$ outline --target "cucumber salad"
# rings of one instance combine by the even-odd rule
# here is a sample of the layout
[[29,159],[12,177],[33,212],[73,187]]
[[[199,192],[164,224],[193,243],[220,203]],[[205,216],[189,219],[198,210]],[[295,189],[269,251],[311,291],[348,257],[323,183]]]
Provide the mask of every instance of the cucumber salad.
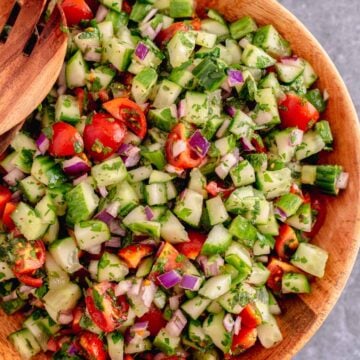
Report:
[[131,360],[238,359],[240,354],[254,346],[273,347],[283,339],[276,317],[281,315],[281,299],[289,294],[307,294],[311,292],[311,282],[324,276],[328,253],[311,242],[325,220],[323,194],[336,195],[347,186],[348,174],[338,165],[321,163],[321,153],[333,150],[331,119],[323,119],[329,95],[316,87],[317,75],[309,62],[293,53],[290,45],[271,23],[261,27],[248,15],[230,24],[214,9],[206,9],[196,16],[194,0],[91,0],[64,0],[61,4],[67,19],[69,39],[67,56],[57,84],[15,137],[6,153],[1,156],[0,215],[0,306],[7,315],[21,312],[24,316],[23,327],[9,335],[9,339],[24,360],[45,351],[54,359]]

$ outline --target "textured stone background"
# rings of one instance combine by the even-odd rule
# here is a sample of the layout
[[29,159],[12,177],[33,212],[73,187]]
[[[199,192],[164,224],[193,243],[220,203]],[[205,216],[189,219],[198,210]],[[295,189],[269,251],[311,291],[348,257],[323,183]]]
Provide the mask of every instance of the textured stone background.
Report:
[[[320,42],[327,51],[342,75],[349,89],[359,114],[360,112],[360,35],[360,0],[279,0],[282,4],[295,14],[308,28]],[[296,357],[295,360],[353,360],[360,359],[360,256],[351,277],[341,298],[328,318],[314,337]]]

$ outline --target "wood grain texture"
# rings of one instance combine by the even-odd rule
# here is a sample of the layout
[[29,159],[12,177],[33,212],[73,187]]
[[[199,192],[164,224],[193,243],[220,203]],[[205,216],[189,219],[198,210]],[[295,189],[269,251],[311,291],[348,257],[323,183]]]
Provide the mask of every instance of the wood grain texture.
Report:
[[[287,299],[280,304],[284,310],[283,315],[278,318],[284,337],[284,341],[276,347],[268,350],[264,349],[259,345],[244,354],[243,358],[250,360],[284,360],[291,359],[305,344],[321,325],[337,301],[343,289],[352,269],[359,249],[360,227],[360,133],[357,116],[349,94],[337,70],[321,46],[299,21],[283,7],[273,0],[198,0],[199,8],[210,7],[214,8],[225,14],[228,20],[234,20],[246,14],[254,17],[259,24],[265,24],[272,23],[291,43],[295,53],[311,62],[320,77],[319,86],[323,89],[327,89],[331,98],[324,118],[329,120],[334,133],[335,141],[335,151],[323,157],[323,161],[342,164],[350,174],[349,188],[336,198],[326,197],[327,216],[325,224],[313,242],[327,250],[330,254],[325,277],[314,282],[312,294]],[[18,360],[18,358],[6,341],[6,336],[19,326],[19,318],[0,316],[0,358],[6,360]],[[43,354],[36,359],[45,359]]]

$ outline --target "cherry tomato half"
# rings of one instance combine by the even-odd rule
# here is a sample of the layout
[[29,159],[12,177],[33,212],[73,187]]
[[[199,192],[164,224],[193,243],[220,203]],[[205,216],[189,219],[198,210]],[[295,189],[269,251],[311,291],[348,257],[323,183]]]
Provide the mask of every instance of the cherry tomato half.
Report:
[[275,237],[275,250],[278,255],[281,259],[287,259],[294,253],[298,246],[299,242],[296,234],[293,228],[286,224],[281,224],[279,231],[279,235]]
[[41,240],[37,240],[33,242],[26,242],[22,240],[15,245],[14,250],[15,261],[13,269],[14,272],[20,275],[28,274],[32,274],[43,266],[45,262],[46,253],[44,244]]
[[8,202],[5,206],[2,217],[2,222],[6,227],[9,230],[13,230],[15,227],[15,225],[11,217],[11,215],[15,210],[17,206],[16,204],[12,202]]
[[11,191],[7,188],[3,186],[0,185],[0,217],[2,217],[6,205],[10,200],[12,195]]
[[59,157],[74,156],[74,155],[82,152],[84,147],[83,140],[81,136],[75,127],[67,123],[63,122],[56,122],[52,127],[52,138],[50,142],[49,153],[55,157]]
[[81,334],[79,339],[79,343],[84,350],[85,350],[87,357],[87,359],[92,360],[105,360],[107,359],[107,355],[105,350],[104,347],[103,341],[99,338],[99,336],[93,333],[86,331]]
[[99,113],[92,116],[91,123],[86,125],[83,134],[85,146],[85,149],[88,155],[97,161],[103,161],[117,151],[122,143],[126,133],[126,127],[121,123],[116,121],[113,117],[108,114]]
[[148,328],[147,328],[151,335],[152,336],[156,336],[162,328],[166,326],[167,322],[164,317],[163,315],[163,311],[162,311],[157,308],[153,306],[149,309],[149,311],[137,320],[140,322],[148,322]]
[[255,345],[257,338],[257,329],[255,328],[249,328],[245,326],[242,326],[237,336],[234,333],[232,340],[231,351],[233,355],[238,355],[240,354],[254,345]]
[[77,25],[83,20],[89,20],[93,18],[93,13],[88,5],[85,0],[64,0],[61,4],[61,6],[64,12],[67,21],[67,25],[70,26]]
[[118,255],[126,262],[130,269],[131,268],[137,268],[139,264],[144,257],[148,256],[153,253],[153,247],[147,244],[138,244],[136,245],[130,245],[126,247],[119,250]]
[[205,234],[195,231],[189,230],[188,234],[190,241],[188,242],[180,243],[176,245],[175,246],[177,250],[188,258],[192,260],[195,260],[199,255],[201,251],[203,245],[207,237]]

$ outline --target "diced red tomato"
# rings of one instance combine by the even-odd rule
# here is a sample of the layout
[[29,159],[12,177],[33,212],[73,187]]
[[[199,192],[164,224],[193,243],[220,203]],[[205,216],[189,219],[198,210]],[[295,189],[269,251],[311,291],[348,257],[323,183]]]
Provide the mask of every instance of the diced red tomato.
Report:
[[281,123],[282,127],[286,128],[291,127],[297,127],[302,130],[306,131],[313,127],[315,123],[319,120],[320,115],[316,108],[307,100],[293,93],[289,93],[279,104],[279,111],[281,119]]
[[73,156],[78,153],[82,152],[84,147],[83,140],[81,136],[75,127],[67,123],[63,122],[56,122],[52,127],[52,138],[50,142],[49,152],[52,156],[56,157],[60,157]]
[[20,241],[14,246],[14,251],[15,261],[13,269],[14,272],[20,275],[28,274],[32,274],[43,266],[45,262],[46,252],[44,244],[41,240],[37,240],[33,242]]
[[293,272],[298,273],[302,273],[301,270],[290,264],[282,261],[275,258],[272,258],[269,263],[267,267],[267,268],[270,272],[270,275],[267,281],[267,286],[271,289],[277,292],[280,292],[281,288],[281,284],[282,278],[285,273],[289,273]]
[[206,191],[212,196],[214,197],[220,194],[224,199],[228,198],[235,189],[235,187],[234,186],[230,186],[229,188],[222,187],[222,186],[219,182],[213,181],[212,181],[208,183],[206,187]]
[[145,244],[138,244],[134,245],[130,245],[124,248],[119,250],[118,255],[126,262],[129,267],[134,269],[138,267],[140,263],[143,258],[152,254],[153,252],[153,248],[151,245]]
[[85,126],[84,132],[83,134],[86,153],[92,158],[97,161],[102,161],[114,154],[123,142],[126,132],[124,124],[114,120],[114,118],[108,114],[98,113],[93,115],[91,122]]
[[242,310],[240,314],[241,320],[241,325],[250,328],[254,328],[258,326],[262,323],[262,317],[260,312],[255,305],[250,303]]
[[200,30],[201,26],[201,22],[200,19],[194,19],[191,23],[179,22],[177,22],[171,25],[167,28],[163,30],[161,30],[155,39],[156,43],[160,46],[162,46],[169,42],[178,31],[186,32],[192,29],[195,30]]
[[124,360],[134,360],[134,357],[128,354],[124,356]]
[[54,352],[55,352],[61,349],[61,348],[65,343],[69,343],[71,342],[71,338],[69,336],[61,334],[61,335],[52,336],[49,340],[47,344],[48,350]]
[[67,21],[67,25],[70,26],[77,25],[83,20],[90,20],[94,17],[93,13],[88,5],[85,0],[63,0],[61,4],[61,6],[64,12]]
[[82,317],[84,314],[84,308],[80,306],[78,306],[73,310],[72,315],[73,313],[72,329],[74,332],[75,333],[79,333],[82,329],[80,326],[80,321]]
[[251,143],[255,148],[257,153],[266,153],[267,151],[267,149],[262,139],[258,134],[254,134],[252,138],[251,139]]
[[87,95],[84,89],[82,88],[75,88],[74,91],[75,95],[77,99],[78,105],[80,112],[81,116],[83,114],[84,110],[86,107]]
[[11,191],[7,188],[3,186],[0,185],[0,217],[2,217],[6,204],[10,201],[12,195]]
[[15,272],[14,273],[16,277],[17,277],[19,281],[28,286],[35,287],[33,288],[38,288],[42,286],[43,284],[43,279],[34,277],[31,275],[26,274],[22,275],[20,275]]
[[114,293],[114,285],[108,282],[103,282],[98,284],[97,284],[87,290],[85,299],[86,307],[94,323],[101,329],[106,332],[114,331],[121,323],[127,319],[127,317],[129,306],[125,299],[125,298],[116,299]]
[[103,342],[99,337],[99,336],[93,333],[86,331],[81,334],[79,339],[79,343],[84,350],[85,350],[87,357],[88,360],[106,360],[107,358],[107,354],[104,348],[104,346]]
[[201,251],[203,245],[207,237],[205,234],[196,231],[190,230],[188,234],[190,241],[188,242],[180,243],[175,245],[175,247],[180,253],[184,255],[189,259],[194,260],[197,258]]
[[149,322],[147,330],[150,332],[151,336],[156,336],[161,329],[166,326],[167,322],[163,316],[163,312],[154,306],[152,306],[148,312],[138,319],[139,322]]
[[123,0],[122,7],[122,11],[123,11],[128,14],[130,14],[132,10],[132,6],[130,4],[127,0]]
[[8,202],[5,206],[4,211],[3,209],[2,221],[8,230],[13,230],[15,227],[15,225],[11,217],[11,215],[15,210],[17,206],[16,204],[12,202]]
[[322,197],[318,195],[311,194],[310,197],[311,207],[313,211],[314,213],[315,211],[315,219],[311,232],[304,233],[307,237],[311,238],[315,237],[321,228],[325,221],[326,217],[326,212],[327,214],[326,207],[324,201]]
[[297,248],[299,244],[299,242],[296,234],[293,228],[286,224],[281,224],[279,230],[279,235],[275,237],[275,250],[278,255],[281,259],[287,259],[294,253]]
[[[186,130],[184,124],[178,123],[172,130],[169,134],[165,146],[165,150],[168,163],[177,168],[182,169],[190,169],[199,166],[203,159],[203,158],[198,156],[190,147],[186,138]],[[186,144],[186,149],[181,153],[178,156],[174,157],[173,152],[173,145],[178,141],[184,141]]]
[[115,118],[119,120],[123,123],[133,132],[142,139],[144,138],[147,132],[147,123],[145,115],[141,107],[134,102],[127,98],[116,98],[103,104],[103,108]]
[[234,355],[238,355],[250,348],[256,343],[257,337],[257,329],[255,328],[249,328],[245,326],[242,326],[238,334],[238,335],[233,334],[231,349],[231,353]]

